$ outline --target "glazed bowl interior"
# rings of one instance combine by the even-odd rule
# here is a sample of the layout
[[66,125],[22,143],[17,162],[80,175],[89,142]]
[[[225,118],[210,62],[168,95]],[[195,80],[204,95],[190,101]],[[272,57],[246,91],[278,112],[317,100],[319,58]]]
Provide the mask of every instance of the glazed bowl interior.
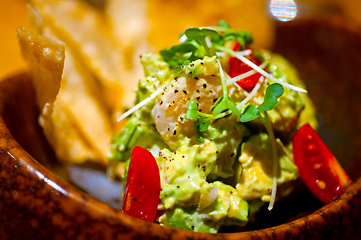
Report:
[[[338,214],[344,205],[336,205],[343,201],[352,202],[354,198],[359,198],[358,179],[361,174],[360,160],[361,136],[361,76],[358,72],[361,67],[361,27],[348,23],[343,19],[336,16],[331,18],[303,19],[277,24],[275,45],[272,50],[283,55],[297,68],[301,77],[304,81],[317,110],[319,123],[319,133],[344,168],[356,184],[352,188],[352,192],[326,208],[305,189],[291,195],[291,201],[277,205],[272,213],[263,211],[259,217],[262,220],[243,229],[236,229],[249,232],[243,233],[219,234],[215,235],[194,233],[162,227],[131,218],[114,209],[120,207],[121,184],[107,180],[105,170],[98,166],[89,165],[77,166],[64,166],[58,162],[38,123],[38,110],[35,103],[34,91],[30,80],[25,73],[0,82],[1,137],[0,190],[0,222],[8,222],[1,227],[0,235],[6,239],[12,237],[24,237],[44,240],[48,236],[61,236],[61,230],[66,233],[72,229],[73,233],[65,236],[76,236],[87,230],[81,229],[92,227],[102,232],[101,228],[107,229],[109,234],[101,235],[106,239],[115,239],[122,236],[135,239],[144,238],[167,239],[172,237],[207,238],[211,239],[243,237],[247,240],[257,236],[261,239],[268,237],[280,239],[287,236],[310,236],[315,226],[320,234],[330,229],[322,226],[338,219],[330,217],[322,222],[319,217],[321,208],[322,213]],[[26,183],[15,186],[15,182],[8,178],[16,178],[19,168],[31,172],[24,180],[29,181],[34,177],[35,185],[42,189],[43,185],[39,184],[39,173],[44,177],[40,180],[50,179],[54,184],[44,188],[44,196],[50,194],[45,201],[35,188]],[[29,201],[42,200],[44,205],[44,213],[36,213],[37,208],[19,200],[18,195],[24,189],[35,196],[29,197]],[[65,223],[57,224],[53,216],[47,218],[46,215],[56,213],[63,222],[77,223],[78,230],[68,227]],[[78,217],[65,206],[72,203],[72,209],[78,209]],[[98,184],[89,186],[93,174],[99,177],[91,183]],[[39,219],[32,224],[23,224],[32,219]],[[356,230],[349,224],[353,232],[350,236],[357,235]],[[62,193],[57,197],[53,196],[60,188]],[[19,231],[15,233],[15,225],[22,226]],[[269,227],[269,230],[252,231]],[[5,161],[17,161],[14,165]],[[359,215],[354,215],[353,220],[358,219]],[[225,233],[235,229],[224,229]],[[15,208],[12,210],[3,210],[9,207]],[[18,149],[14,154],[9,150]],[[290,224],[276,226],[286,222]],[[42,224],[48,226],[43,229]]]

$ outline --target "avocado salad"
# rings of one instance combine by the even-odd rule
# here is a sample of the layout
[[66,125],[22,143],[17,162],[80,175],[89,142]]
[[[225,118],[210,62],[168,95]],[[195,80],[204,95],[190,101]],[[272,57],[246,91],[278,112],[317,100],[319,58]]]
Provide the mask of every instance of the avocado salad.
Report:
[[[216,26],[188,29],[183,32],[177,45],[164,49],[158,54],[146,53],[140,57],[145,76],[139,83],[136,92],[135,106],[117,120],[126,122],[123,127],[113,138],[110,155],[111,163],[111,175],[118,175],[126,181],[132,152],[135,146],[148,150],[154,158],[159,171],[160,191],[156,203],[156,216],[151,220],[165,226],[193,231],[215,233],[223,226],[235,225],[245,226],[252,215],[265,204],[271,210],[277,200],[287,196],[292,190],[292,184],[299,176],[298,169],[294,162],[292,151],[292,138],[297,128],[307,122],[316,128],[317,124],[315,111],[302,82],[291,64],[281,56],[253,46],[250,32],[233,30],[224,20]],[[146,179],[149,183],[155,179]]]

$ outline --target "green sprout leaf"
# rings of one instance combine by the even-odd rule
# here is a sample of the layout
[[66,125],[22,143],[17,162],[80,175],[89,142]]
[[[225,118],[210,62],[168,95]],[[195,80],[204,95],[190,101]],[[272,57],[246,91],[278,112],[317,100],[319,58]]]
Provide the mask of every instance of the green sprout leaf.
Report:
[[242,111],[242,115],[240,119],[241,122],[248,122],[256,119],[261,118],[261,116],[260,111],[256,105],[249,105]]
[[198,120],[197,118],[199,114],[197,113],[199,113],[198,108],[198,106],[195,100],[190,100],[187,106],[187,111],[185,117],[188,120],[196,121]]
[[268,111],[274,108],[278,103],[278,98],[282,96],[284,92],[284,89],[282,85],[278,83],[273,83],[267,87],[264,100],[262,104],[257,107],[259,110],[264,111]]
[[198,121],[200,123],[197,125],[200,132],[203,132],[207,130],[209,126],[209,122],[208,121],[204,121],[205,119],[204,117],[200,117]]
[[209,124],[208,120],[204,117],[202,113],[198,111],[198,106],[195,100],[190,100],[187,106],[187,111],[185,117],[187,120],[191,120],[194,122],[195,134],[198,140],[198,141],[203,142],[205,141],[201,133],[207,130],[209,126]]
[[185,30],[185,34],[189,40],[201,41],[203,39],[208,36],[213,37],[219,36],[219,33],[216,31],[212,29],[206,28],[189,28]]
[[222,19],[222,20],[219,21],[218,26],[226,28],[230,28],[230,26],[226,21]]
[[262,104],[258,106],[254,105],[250,105],[242,111],[242,116],[240,120],[242,122],[248,122],[262,117],[260,113],[261,111],[265,111],[265,112],[273,109],[278,103],[278,98],[284,93],[284,89],[282,85],[278,83],[273,83],[275,84],[272,84],[267,87],[264,100]]
[[218,98],[214,105],[213,105],[211,109],[213,113],[213,115],[217,115],[227,110],[229,110],[233,113],[238,116],[240,116],[240,113],[236,106],[235,102],[227,95],[223,95],[219,98]]
[[198,43],[203,46],[206,52],[206,55],[210,56],[210,57],[215,55],[215,53],[214,49],[210,49],[205,39],[209,36],[211,37],[215,37],[219,36],[219,33],[216,31],[212,29],[204,28],[187,28],[189,29],[185,30],[185,35],[186,35],[188,40],[192,41],[192,40],[197,42]]

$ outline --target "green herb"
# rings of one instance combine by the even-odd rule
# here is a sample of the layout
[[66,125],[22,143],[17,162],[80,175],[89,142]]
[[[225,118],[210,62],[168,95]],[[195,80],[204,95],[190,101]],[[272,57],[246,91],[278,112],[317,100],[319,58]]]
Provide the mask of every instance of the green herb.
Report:
[[242,115],[240,119],[241,122],[247,122],[261,118],[260,110],[256,107],[259,107],[255,105],[250,105],[246,107],[242,113]]
[[213,46],[208,46],[206,39],[208,36],[213,37],[218,37],[219,35],[220,34],[216,31],[211,29],[205,28],[187,28],[189,29],[185,30],[185,36],[186,34],[188,40],[192,41],[192,40],[203,46],[207,56],[211,57],[215,55],[215,50],[211,47]]
[[218,65],[219,63],[221,80],[222,84],[223,94],[215,103],[211,108],[213,115],[217,115],[227,110],[231,110],[230,111],[238,116],[240,116],[240,112],[238,110],[234,101],[230,98],[228,94],[227,85],[223,70],[220,63],[217,58],[217,61]]
[[274,108],[278,103],[278,98],[283,95],[284,91],[284,89],[282,85],[278,83],[274,83],[267,87],[265,95],[264,102],[260,105],[258,107],[259,110],[264,111],[268,111]]
[[216,116],[223,112],[227,110],[229,110],[233,113],[238,116],[240,116],[240,113],[237,108],[235,103],[228,95],[223,95],[219,98],[217,100],[211,109],[213,114],[214,115]]
[[212,37],[212,43],[222,46],[228,41],[236,41],[240,43],[242,51],[244,49],[246,45],[251,44],[253,41],[252,35],[247,31],[243,30],[239,31],[233,30],[230,26],[226,21],[222,20],[218,23],[218,26],[222,28],[222,36],[220,37]]
[[[278,104],[278,100],[281,95],[285,92],[282,85],[278,83],[273,83],[267,87],[263,103],[258,106],[254,105],[250,105],[241,113],[243,114],[240,120],[242,122],[246,122],[260,118],[262,121],[266,129],[270,139],[272,148],[272,155],[273,167],[272,171],[273,175],[273,180],[272,186],[271,199],[268,207],[269,211],[272,210],[275,200],[277,188],[278,165],[278,159],[276,141],[271,124],[267,111],[271,110]],[[260,114],[262,110],[264,117]]]
[[254,105],[250,105],[242,111],[242,116],[240,120],[242,122],[246,122],[257,119],[262,117],[260,113],[262,111],[268,111],[274,108],[278,103],[278,98],[284,93],[284,89],[282,85],[278,83],[273,83],[267,87],[266,92],[263,103],[262,104],[258,106]]
[[194,123],[195,133],[197,138],[200,142],[204,142],[204,139],[201,133],[207,130],[209,126],[209,122],[204,120],[206,120],[205,114],[198,111],[198,106],[195,100],[190,100],[187,106],[187,112],[185,116],[186,119],[188,120],[192,120]]
[[[217,31],[211,28],[190,28],[184,31],[184,35],[188,38],[182,43],[174,46],[169,49],[166,48],[160,51],[160,53],[166,63],[167,62],[172,69],[178,65],[182,65],[185,60],[193,61],[195,60],[204,58],[204,56],[212,56],[216,55],[213,45],[222,46],[228,41],[238,41],[241,45],[241,49],[245,49],[245,46],[252,43],[252,35],[248,31],[240,30],[242,31],[237,31],[231,28],[227,22],[223,20],[221,20],[218,25]],[[208,45],[207,40],[208,37],[210,37],[210,46]]]

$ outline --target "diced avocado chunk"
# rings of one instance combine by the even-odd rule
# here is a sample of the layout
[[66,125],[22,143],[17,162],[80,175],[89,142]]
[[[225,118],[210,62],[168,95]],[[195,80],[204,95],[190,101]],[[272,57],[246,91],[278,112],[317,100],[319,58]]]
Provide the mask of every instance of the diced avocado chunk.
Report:
[[[248,141],[243,143],[241,149],[241,153],[239,160],[243,166],[240,174],[240,178],[236,186],[239,195],[246,200],[250,200],[260,198],[264,201],[269,202],[272,188],[272,163],[272,149],[269,137],[266,133],[261,133],[252,135]],[[280,141],[277,141],[277,150],[279,162],[279,167],[277,181],[278,185],[284,184],[296,179],[298,176],[298,171],[291,156],[287,152],[287,151]],[[278,195],[282,195],[282,189],[279,188]]]
[[202,218],[201,214],[196,211],[197,206],[193,206],[188,208],[177,208],[166,210],[164,214],[159,218],[160,223],[167,226],[185,230],[200,232],[211,233],[217,233],[218,229],[223,222],[224,221],[216,222],[210,220],[206,220]]
[[219,72],[219,65],[216,61],[216,56],[210,57],[206,56],[202,59],[200,59],[193,61],[187,65],[182,67],[184,72],[188,78],[194,78],[200,76],[209,76],[211,75]]
[[194,205],[186,208],[175,207],[175,208],[165,210],[164,214],[159,217],[159,222],[167,226],[188,230],[191,230],[201,232],[216,233],[222,224],[231,225],[239,225],[244,226],[248,220],[248,212],[249,210],[248,203],[237,195],[237,190],[230,186],[217,181],[218,182],[211,183],[211,186],[217,189],[217,196],[209,206],[202,210],[199,210],[199,206]]

